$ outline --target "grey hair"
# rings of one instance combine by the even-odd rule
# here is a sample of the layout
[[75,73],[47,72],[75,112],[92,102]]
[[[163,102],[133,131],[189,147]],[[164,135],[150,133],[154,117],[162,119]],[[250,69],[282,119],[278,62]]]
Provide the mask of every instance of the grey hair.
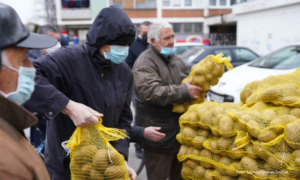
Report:
[[148,38],[147,42],[150,43],[151,43],[151,38],[155,38],[155,41],[159,42],[160,32],[161,29],[164,28],[171,28],[171,29],[173,28],[171,24],[165,21],[161,21],[157,22],[154,22],[150,27],[148,33]]
[[59,33],[57,28],[51,25],[43,25],[45,26],[40,26],[37,32],[38,34],[42,34],[46,35],[50,32]]

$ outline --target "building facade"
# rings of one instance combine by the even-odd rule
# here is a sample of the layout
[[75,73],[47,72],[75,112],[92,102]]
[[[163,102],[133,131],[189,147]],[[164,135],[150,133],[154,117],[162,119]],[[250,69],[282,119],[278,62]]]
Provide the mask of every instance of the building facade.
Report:
[[[123,9],[128,15],[138,30],[141,23],[147,20],[153,22],[159,20],[165,20],[172,24],[176,35],[177,42],[189,42],[194,41],[201,42],[205,39],[212,38],[218,39],[217,34],[228,33],[233,33],[235,38],[236,25],[234,23],[229,27],[222,25],[221,29],[217,26],[213,27],[206,23],[207,18],[218,16],[225,14],[231,13],[233,4],[239,3],[246,0],[56,0],[57,20],[59,26],[60,26],[67,31],[71,42],[74,34],[78,34],[79,43],[83,43],[85,40],[85,35],[97,14],[101,9],[111,5]],[[232,44],[220,43],[217,45],[231,45]],[[213,34],[209,34],[211,30]]]

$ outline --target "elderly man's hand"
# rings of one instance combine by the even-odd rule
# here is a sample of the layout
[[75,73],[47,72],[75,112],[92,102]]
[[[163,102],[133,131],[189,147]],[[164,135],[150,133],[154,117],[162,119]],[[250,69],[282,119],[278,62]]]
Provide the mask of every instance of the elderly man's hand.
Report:
[[198,99],[198,97],[200,93],[202,90],[200,87],[193,85],[191,85],[192,79],[193,79],[192,77],[185,83],[186,85],[191,99]]
[[80,103],[77,103],[71,100],[70,100],[66,107],[61,111],[64,114],[68,115],[76,126],[80,126],[81,127],[86,126],[90,126],[98,123],[99,121],[98,117],[103,117],[103,114],[101,114],[94,110]]
[[151,141],[152,141],[156,142],[160,140],[164,137],[165,137],[165,134],[163,133],[157,132],[162,128],[158,127],[150,127],[152,126],[145,128],[144,130],[143,137]]
[[129,178],[132,180],[135,180],[137,176],[137,175],[133,169],[127,164],[127,161],[125,161],[126,170],[127,170]]

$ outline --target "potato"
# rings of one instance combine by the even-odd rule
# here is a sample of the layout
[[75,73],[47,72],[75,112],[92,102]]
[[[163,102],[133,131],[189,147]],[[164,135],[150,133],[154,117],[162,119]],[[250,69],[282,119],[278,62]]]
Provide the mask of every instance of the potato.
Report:
[[242,161],[240,162],[244,168],[245,169],[251,171],[257,171],[258,169],[258,165],[256,161],[248,157],[244,157],[240,160]]
[[107,168],[107,167],[109,163],[108,154],[106,149],[101,149],[97,151],[92,161],[93,165],[93,167],[97,170],[102,171]]
[[208,137],[210,135],[210,131],[201,129],[199,129],[198,134],[200,136]]
[[300,108],[295,108],[290,111],[290,115],[292,115],[298,118],[300,118]]
[[203,178],[206,170],[204,170],[206,169],[201,166],[198,166],[194,169],[193,174],[194,179],[199,179]]
[[214,178],[213,177],[209,175],[212,170],[211,169],[207,169],[205,172],[204,176],[205,180],[214,180]]
[[[279,152],[275,154],[275,157],[271,156],[270,156],[268,160],[268,164],[273,168],[277,169],[281,169],[286,168],[289,164],[290,166],[291,160],[291,155],[292,157],[291,153],[287,153]],[[281,162],[282,160],[282,164]]]
[[195,68],[195,74],[198,75],[203,75],[205,73],[203,69],[203,68],[198,66],[198,67]]
[[197,136],[194,138],[193,145],[194,143],[194,147],[201,149],[203,148],[203,143],[206,139],[207,141],[207,138],[203,136]]
[[233,143],[232,140],[233,139],[222,137],[221,136],[218,140],[218,143],[219,149],[224,150],[226,150],[229,146],[229,145]]
[[195,85],[200,86],[202,86],[205,82],[206,80],[204,76],[202,75],[197,75],[199,76],[194,76],[193,79],[192,83]]
[[126,169],[123,169],[122,166],[113,165],[109,165],[111,166],[108,166],[105,170],[104,174],[105,178],[113,179],[118,178],[124,177],[126,173]]
[[255,152],[252,145],[248,145],[246,148],[246,150],[247,156],[251,158],[252,159],[258,159],[258,157]]
[[187,126],[185,127],[184,127],[182,131],[182,135],[186,138],[194,138],[195,137],[197,133],[193,128]]
[[228,137],[228,135],[226,135],[233,131],[233,129],[235,122],[228,116],[226,116],[224,117],[220,120],[220,131],[222,135],[222,136],[227,137]]
[[244,169],[241,163],[236,163],[235,166],[236,169],[240,171],[242,171]]
[[[300,121],[295,121],[297,122],[291,123],[286,125],[284,132],[284,134],[285,138],[291,148],[292,147],[294,149],[300,149],[300,138],[299,134],[300,130]],[[290,142],[292,143],[289,143]]]
[[284,105],[288,105],[296,103],[298,101],[298,97],[296,96],[286,96],[288,97],[284,97],[282,98],[282,102]]
[[218,84],[219,82],[219,78],[214,77],[210,82],[210,85],[214,86]]
[[184,144],[184,142],[182,138],[183,138],[182,134],[180,133],[176,135],[176,138],[180,144]]
[[201,151],[202,150],[198,149],[195,148],[192,153],[192,155],[199,156],[200,156]]
[[90,176],[92,180],[104,180],[104,175],[95,169],[93,167],[92,170],[90,172]]
[[181,175],[185,180],[187,177],[191,177],[193,174],[193,169],[191,169],[191,168],[187,166],[183,166],[181,171]]
[[278,135],[273,131],[271,130],[268,130],[264,131],[258,135],[258,139],[263,142],[268,142],[274,140],[276,138],[277,138]]
[[262,115],[262,119],[266,122],[269,122],[273,120],[277,115],[275,111],[267,109],[268,110],[263,111]]
[[260,96],[260,99],[265,102],[270,102],[274,100],[275,100],[280,97],[280,91],[277,87],[273,86],[274,87],[271,87],[262,92]]
[[89,175],[92,168],[92,163],[88,163],[83,166],[81,171],[83,175]]
[[213,75],[210,73],[206,73],[205,76],[206,81],[211,81],[213,79]]
[[258,137],[260,133],[259,129],[258,131],[259,127],[259,126],[257,122],[253,120],[252,120],[248,122],[247,129],[248,131],[253,137],[258,138]]
[[228,156],[232,159],[241,159],[244,155],[244,151],[241,149],[235,149],[237,150],[233,150],[228,152]]
[[222,157],[221,156],[217,154],[213,154],[212,156],[212,160],[216,161],[214,162],[219,162]]
[[[231,160],[227,157],[222,157],[219,162],[220,163],[228,167],[231,165]],[[226,176],[227,174],[225,169],[217,168],[216,169],[221,175]]]
[[[212,154],[209,150],[205,149],[203,149],[200,154],[201,157],[206,157],[212,159]],[[201,166],[205,167],[206,168],[211,168],[214,166],[212,164],[205,162],[200,162]]]
[[74,154],[72,157],[73,161],[75,161],[77,163],[82,165],[88,162],[91,162],[94,153],[91,147],[92,146],[84,146],[81,148],[76,152]]
[[[110,149],[109,152],[110,153],[109,156],[111,160],[113,165],[121,165],[124,160],[123,156],[118,153],[115,149]],[[109,163],[111,163],[110,160]]]
[[193,169],[197,167],[199,164],[198,162],[194,160],[188,159],[186,162],[186,166],[187,166]]
[[75,175],[81,175],[82,165],[78,164],[74,161],[71,160],[70,165],[71,174],[72,173]]

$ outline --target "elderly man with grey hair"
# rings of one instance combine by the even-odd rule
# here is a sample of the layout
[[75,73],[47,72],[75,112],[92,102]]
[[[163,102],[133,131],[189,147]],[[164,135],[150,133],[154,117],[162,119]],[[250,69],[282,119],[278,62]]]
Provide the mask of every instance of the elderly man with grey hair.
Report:
[[201,88],[191,85],[192,78],[184,84],[180,82],[188,75],[189,71],[182,60],[178,56],[174,54],[174,32],[172,26],[168,23],[163,21],[152,24],[148,32],[148,42],[151,46],[141,54],[136,61],[132,70],[134,77],[134,90],[136,98],[136,125],[145,127],[154,126],[161,127],[160,131],[166,135],[164,138],[156,142],[153,142],[146,139],[141,143],[144,150],[144,156],[148,180],[165,180],[169,177],[169,180],[178,180],[182,179],[180,174],[182,165],[177,159],[177,154],[181,145],[176,141],[176,135],[180,130],[178,121],[181,114],[172,113],[173,104],[177,103],[181,104],[198,98]]

